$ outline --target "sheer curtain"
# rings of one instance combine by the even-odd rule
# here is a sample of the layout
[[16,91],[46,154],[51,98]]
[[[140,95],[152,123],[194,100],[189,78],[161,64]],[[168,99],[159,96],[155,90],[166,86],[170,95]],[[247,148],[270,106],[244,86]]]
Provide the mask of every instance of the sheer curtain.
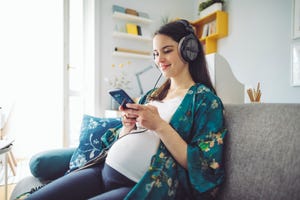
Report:
[[12,104],[13,106],[7,130],[11,137],[15,138],[13,150],[16,157],[20,158],[29,157],[33,154],[43,150],[54,148],[62,146],[63,134],[62,121],[63,123],[63,25],[63,1],[59,0],[44,1],[36,0],[12,0],[8,1],[1,1],[0,6],[0,22],[1,26],[0,39],[0,104]]

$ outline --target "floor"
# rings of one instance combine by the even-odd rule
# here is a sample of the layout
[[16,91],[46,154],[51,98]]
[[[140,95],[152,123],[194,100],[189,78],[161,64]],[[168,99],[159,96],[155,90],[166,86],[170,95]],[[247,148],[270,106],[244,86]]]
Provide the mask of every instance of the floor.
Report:
[[[16,181],[17,182],[21,179],[29,175],[30,173],[28,164],[29,160],[27,159],[17,159],[16,176],[13,175],[9,167],[8,168],[8,182],[9,180],[8,189],[8,200],[13,190],[16,185]],[[0,176],[1,181],[0,188],[0,199],[2,200],[2,199],[4,200],[5,192],[5,186],[2,184],[3,180],[3,166],[1,160],[0,162],[0,172],[1,178]]]
[[[16,184],[9,184],[8,187],[8,200],[10,197],[11,193],[13,190]],[[5,191],[5,187],[4,186],[0,186],[0,199],[4,199]]]

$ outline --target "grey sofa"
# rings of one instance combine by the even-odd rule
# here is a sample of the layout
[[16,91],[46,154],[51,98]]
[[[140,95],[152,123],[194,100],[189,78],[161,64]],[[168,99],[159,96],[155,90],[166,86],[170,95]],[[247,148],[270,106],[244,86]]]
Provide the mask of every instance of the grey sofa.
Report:
[[[229,131],[226,140],[226,146],[224,154],[226,173],[226,180],[223,185],[218,197],[219,200],[259,200],[293,200],[300,199],[300,104],[274,104],[262,103],[260,104],[241,104],[237,105],[229,104],[225,104],[225,113],[226,125]],[[11,198],[12,200],[19,194],[41,184],[39,179],[32,177],[27,177],[19,182],[12,193]]]

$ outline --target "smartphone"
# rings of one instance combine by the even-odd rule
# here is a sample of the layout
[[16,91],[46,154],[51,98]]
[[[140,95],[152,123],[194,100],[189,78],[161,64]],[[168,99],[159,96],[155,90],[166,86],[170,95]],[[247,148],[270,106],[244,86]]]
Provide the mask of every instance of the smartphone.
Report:
[[136,103],[133,100],[123,89],[118,88],[116,89],[109,90],[109,94],[125,109],[127,108],[126,105],[128,103]]

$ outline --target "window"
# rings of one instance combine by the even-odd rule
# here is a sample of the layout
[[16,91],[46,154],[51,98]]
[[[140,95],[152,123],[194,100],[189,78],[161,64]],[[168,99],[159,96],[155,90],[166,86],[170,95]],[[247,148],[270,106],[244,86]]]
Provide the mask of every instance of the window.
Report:
[[83,113],[84,105],[84,99],[83,94],[84,86],[84,74],[83,51],[84,53],[83,44],[83,4],[83,0],[65,0],[65,23],[64,27],[65,31],[65,74],[64,79],[65,85],[65,89],[64,93],[65,97],[65,118],[64,122],[65,130],[65,137],[64,146],[76,146],[78,143],[80,127]]

